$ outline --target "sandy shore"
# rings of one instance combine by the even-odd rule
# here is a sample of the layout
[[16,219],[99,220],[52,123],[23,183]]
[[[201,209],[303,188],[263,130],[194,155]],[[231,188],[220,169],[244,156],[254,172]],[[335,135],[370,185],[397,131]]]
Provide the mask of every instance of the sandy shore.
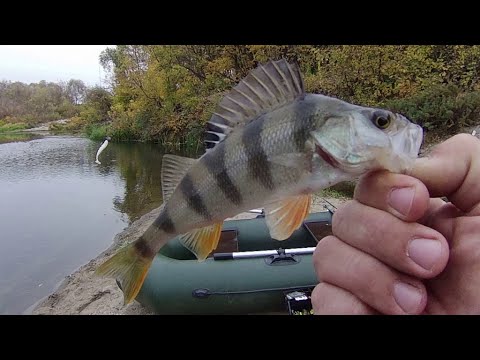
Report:
[[[160,211],[160,207],[143,216],[122,232],[115,236],[113,245],[65,279],[56,291],[35,305],[30,313],[36,315],[70,314],[95,315],[147,315],[154,314],[136,301],[126,306],[123,305],[123,296],[114,279],[98,277],[94,275],[95,269],[125,243],[133,241],[143,233],[153,221]],[[323,198],[315,197],[311,208],[312,212],[325,210]],[[336,207],[344,200],[324,198]],[[234,219],[254,217],[254,214],[243,213],[235,217]]]

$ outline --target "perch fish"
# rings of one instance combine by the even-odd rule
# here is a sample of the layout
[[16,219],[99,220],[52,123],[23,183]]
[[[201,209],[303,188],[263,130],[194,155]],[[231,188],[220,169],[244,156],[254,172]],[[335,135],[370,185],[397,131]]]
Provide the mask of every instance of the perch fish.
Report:
[[164,206],[158,216],[142,236],[120,250],[97,269],[98,274],[117,278],[123,290],[125,305],[137,297],[155,254],[171,239],[178,236],[182,244],[197,256],[198,261],[204,261],[217,246],[224,220],[254,208],[264,208],[266,223],[272,237],[280,241],[288,238],[298,228],[309,213],[312,194],[340,182],[354,179],[372,170],[385,169],[394,172],[404,172],[410,168],[418,154],[423,138],[422,128],[401,115],[383,109],[360,106],[332,97],[306,92],[298,65],[283,60],[269,62],[254,69],[221,100],[207,125],[206,141],[210,148],[198,159],[169,155],[163,156],[162,171],[162,186]]

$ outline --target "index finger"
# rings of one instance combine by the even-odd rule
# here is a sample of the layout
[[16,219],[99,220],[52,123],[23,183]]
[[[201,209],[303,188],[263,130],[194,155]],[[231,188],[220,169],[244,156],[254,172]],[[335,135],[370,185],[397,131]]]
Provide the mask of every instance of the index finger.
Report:
[[391,173],[387,171],[377,171],[365,175],[360,178],[354,192],[354,199],[363,204],[372,207],[385,211],[406,222],[413,222],[418,220],[423,217],[429,205],[429,194],[427,189],[421,181],[413,177],[401,174]]
[[465,213],[472,215],[480,213],[480,168],[480,141],[475,137],[469,134],[458,134],[434,147],[431,153],[425,157],[417,159],[414,167],[408,174],[418,179],[424,183],[429,191],[431,197],[438,197],[445,196],[459,209]]

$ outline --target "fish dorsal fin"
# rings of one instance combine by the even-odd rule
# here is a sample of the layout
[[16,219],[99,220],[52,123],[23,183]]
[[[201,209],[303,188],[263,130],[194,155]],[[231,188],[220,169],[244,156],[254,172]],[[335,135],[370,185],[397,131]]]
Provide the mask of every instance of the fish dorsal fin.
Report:
[[288,198],[265,206],[265,215],[266,223],[272,238],[280,241],[288,239],[292,234],[296,230],[302,225],[304,219],[308,216],[311,202],[311,194],[306,195],[302,195]]
[[207,124],[206,138],[205,141],[207,148],[212,148],[218,143],[222,141],[235,127],[246,124],[260,115],[264,113],[275,109],[302,97],[305,93],[303,81],[298,64],[294,63],[289,63],[284,59],[276,61],[271,61],[264,65],[260,65],[251,72],[221,100],[216,110]]
[[177,186],[185,175],[189,169],[196,161],[196,159],[167,154],[163,156],[162,162],[161,177],[161,182],[163,197],[163,201],[166,202],[174,191]]
[[204,261],[208,257],[211,252],[217,248],[221,234],[222,227],[222,223],[217,223],[205,227],[196,229],[179,237],[180,243],[192,252],[196,256],[199,261]]

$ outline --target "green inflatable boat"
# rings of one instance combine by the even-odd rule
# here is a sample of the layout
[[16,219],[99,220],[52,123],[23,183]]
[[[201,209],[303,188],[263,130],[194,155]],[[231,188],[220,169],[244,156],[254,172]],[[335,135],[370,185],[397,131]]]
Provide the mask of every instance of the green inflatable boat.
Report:
[[309,214],[301,228],[294,232],[290,238],[281,242],[270,238],[263,214],[251,219],[226,221],[223,226],[221,237],[217,249],[203,262],[198,262],[192,253],[185,248],[175,238],[162,248],[154,260],[136,300],[158,314],[228,314],[297,313],[296,309],[308,309],[310,291],[318,283],[312,263],[312,255],[318,241],[331,233],[332,210]]

